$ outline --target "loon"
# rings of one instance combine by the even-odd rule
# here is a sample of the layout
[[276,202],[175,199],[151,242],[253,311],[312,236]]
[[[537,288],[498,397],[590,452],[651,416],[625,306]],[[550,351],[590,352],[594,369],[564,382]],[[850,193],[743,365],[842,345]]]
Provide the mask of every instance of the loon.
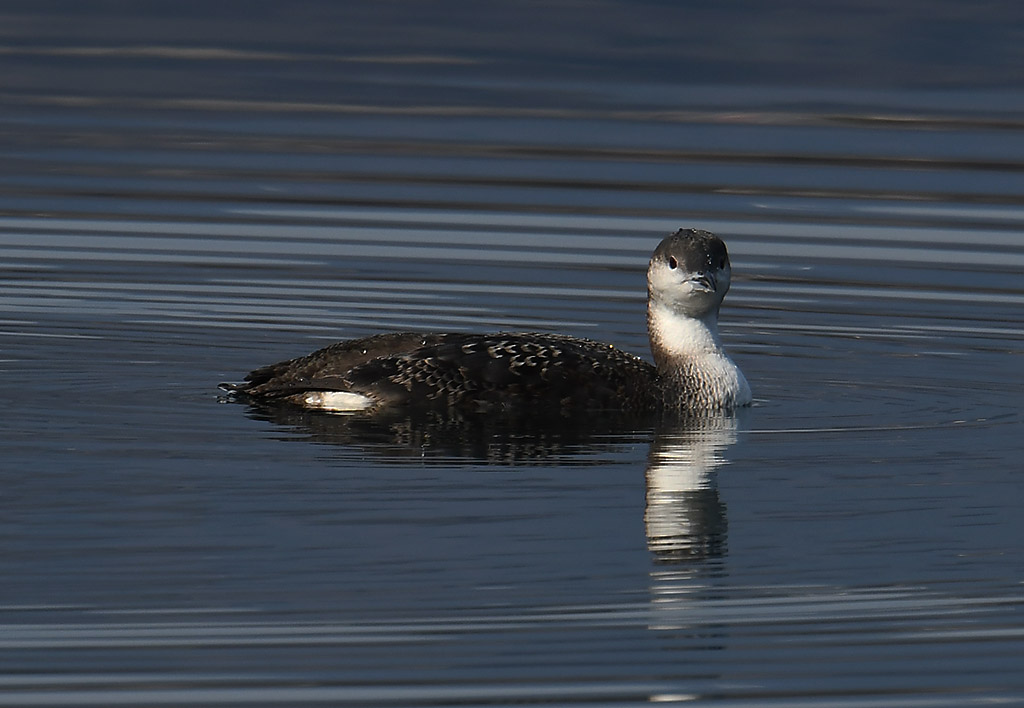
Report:
[[574,411],[612,411],[627,413],[685,412],[732,409],[751,403],[751,390],[744,376],[724,350],[716,327],[721,303],[730,286],[731,268],[725,243],[709,231],[682,229],[662,240],[651,257],[647,273],[648,296],[647,322],[654,365],[605,343],[565,335],[526,332],[485,334],[397,332],[339,342],[304,356],[258,368],[247,375],[243,384],[219,384],[233,398],[259,403],[281,402],[333,412],[376,411],[405,406],[487,411],[499,410]]

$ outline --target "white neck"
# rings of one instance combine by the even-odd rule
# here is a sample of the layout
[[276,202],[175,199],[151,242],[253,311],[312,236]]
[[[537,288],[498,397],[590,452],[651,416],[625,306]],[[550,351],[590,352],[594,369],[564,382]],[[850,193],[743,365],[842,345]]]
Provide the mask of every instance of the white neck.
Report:
[[719,337],[717,325],[717,308],[701,317],[694,317],[683,314],[662,303],[651,300],[648,310],[648,325],[652,352],[659,372],[666,380],[678,386],[681,399],[711,407],[729,408],[750,404],[751,392],[744,376],[725,352]]
[[662,303],[651,302],[648,309],[648,324],[652,350],[656,363],[660,369],[677,367],[679,361],[695,359],[722,351],[717,325],[718,314],[717,310],[711,311],[701,318],[689,316],[674,310]]

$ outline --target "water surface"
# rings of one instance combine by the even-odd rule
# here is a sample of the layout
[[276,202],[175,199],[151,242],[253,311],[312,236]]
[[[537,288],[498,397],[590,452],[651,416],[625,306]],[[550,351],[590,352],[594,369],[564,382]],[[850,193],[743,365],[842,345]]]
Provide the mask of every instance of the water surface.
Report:
[[[684,86],[667,93],[607,75],[571,102],[551,86],[581,85],[579,76],[494,78],[486,93],[458,69],[434,69],[430,94],[352,99],[280,80],[286,92],[203,102],[204,77],[190,103],[133,89],[117,100],[94,85],[87,104],[42,65],[109,60],[37,45],[10,54],[40,72],[36,90],[7,88],[0,201],[0,326],[4,408],[0,546],[0,705],[441,705],[713,703],[718,705],[945,706],[1024,702],[1020,454],[1024,289],[1024,145],[1018,92],[950,86],[925,90]],[[674,426],[531,426],[496,420],[356,420],[261,411],[219,401],[215,383],[334,341],[393,329],[558,331],[646,353],[643,272],[660,237],[689,226],[712,229],[728,241],[735,278],[721,318],[724,340],[755,389],[755,406],[736,417],[712,416]],[[222,78],[223,63],[171,54],[132,71],[179,77],[203,68]],[[416,78],[390,63],[375,76]],[[291,59],[262,56],[287,76]]]

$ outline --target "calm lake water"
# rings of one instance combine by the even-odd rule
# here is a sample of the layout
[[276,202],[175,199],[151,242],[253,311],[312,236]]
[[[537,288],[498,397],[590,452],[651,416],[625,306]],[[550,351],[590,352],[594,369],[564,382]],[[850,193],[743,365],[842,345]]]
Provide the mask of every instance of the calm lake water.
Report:
[[[98,16],[70,5],[56,21],[30,6],[6,18],[0,127],[0,362],[4,422],[0,429],[0,705],[640,705],[654,702],[752,706],[946,706],[1024,704],[1024,496],[1021,398],[1024,367],[1024,92],[995,66],[964,61],[963,68],[1000,79],[982,88],[967,79],[908,88],[843,80],[784,85],[787,64],[771,64],[774,81],[720,84],[671,78],[669,49],[632,59],[587,45],[597,77],[557,56],[464,33],[453,39],[435,25],[420,45],[374,49],[359,33],[390,25],[364,16],[332,46],[317,21],[241,11],[240,25],[187,8],[178,24],[113,2]],[[220,400],[215,384],[340,339],[391,330],[536,330],[592,337],[646,355],[644,271],[651,250],[666,233],[689,226],[713,230],[728,242],[735,276],[722,316],[723,338],[754,388],[756,404],[736,417],[712,416],[667,429],[571,421],[562,427],[501,420],[375,420],[252,409]],[[711,51],[700,66],[734,71]]]

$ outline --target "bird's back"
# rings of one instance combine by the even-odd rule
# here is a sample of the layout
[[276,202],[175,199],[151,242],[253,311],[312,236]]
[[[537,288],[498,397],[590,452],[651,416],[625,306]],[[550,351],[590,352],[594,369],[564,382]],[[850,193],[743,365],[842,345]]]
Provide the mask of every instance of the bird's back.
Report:
[[316,400],[328,400],[332,391],[364,396],[372,406],[421,405],[493,410],[540,404],[565,410],[592,410],[611,409],[645,411],[657,407],[662,402],[655,368],[643,360],[607,344],[563,335],[528,333],[466,334],[391,333],[337,343],[306,356],[257,369],[248,375],[244,384],[228,387],[234,393],[261,400],[282,399],[307,405]]

